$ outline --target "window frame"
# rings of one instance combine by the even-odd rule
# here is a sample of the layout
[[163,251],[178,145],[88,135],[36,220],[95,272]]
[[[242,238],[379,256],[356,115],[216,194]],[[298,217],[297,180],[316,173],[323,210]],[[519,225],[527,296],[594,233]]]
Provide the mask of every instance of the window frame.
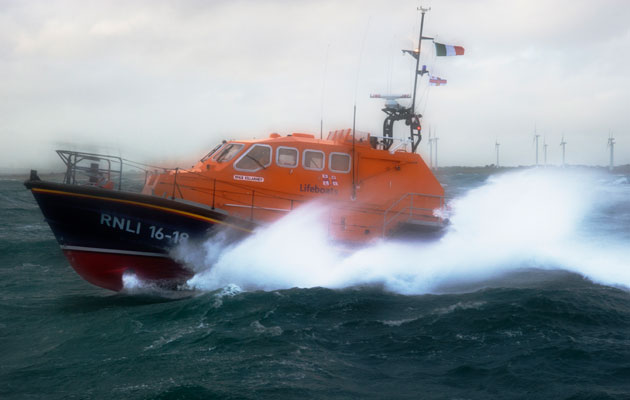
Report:
[[[226,143],[224,146],[226,147],[230,145],[241,146],[237,152],[230,158],[226,160],[221,160],[220,162],[217,158],[221,153],[221,151],[217,151],[216,154],[213,155],[211,159],[216,162],[219,163],[224,163],[229,162],[235,158],[245,147],[245,144],[241,143]],[[224,149],[219,149],[222,150]]]
[[[275,157],[276,162],[275,162],[277,166],[284,168],[296,168],[299,166],[300,160],[300,154],[299,149],[293,147],[285,146],[278,146],[276,149],[276,159]],[[296,160],[294,166],[282,165],[278,162],[279,158],[279,152],[282,148],[283,149],[295,150],[297,154]]]
[[216,146],[199,161],[204,162],[210,159],[220,151],[227,143],[220,143],[220,144]]
[[[326,163],[326,155],[324,151],[311,149],[304,149],[302,153],[302,167],[307,170],[320,171],[324,170]],[[315,168],[307,167],[305,161],[306,156],[307,152],[310,152],[321,153],[323,157],[322,160],[322,167],[320,168]]]
[[[273,147],[267,144],[256,143],[249,146],[246,150],[238,159],[234,161],[233,166],[234,169],[241,172],[256,172],[268,168],[272,164],[273,160]],[[269,155],[270,155],[269,163],[265,164],[264,168],[258,165],[256,169],[249,169],[237,168],[237,164],[251,152],[256,146],[266,147],[270,149]]]
[[[337,173],[349,173],[352,169],[352,158],[350,154],[341,152],[330,152],[329,154],[329,158],[328,167],[329,171]],[[337,170],[332,168],[332,161],[333,155],[338,155],[347,156],[349,160],[348,166],[348,170]]]

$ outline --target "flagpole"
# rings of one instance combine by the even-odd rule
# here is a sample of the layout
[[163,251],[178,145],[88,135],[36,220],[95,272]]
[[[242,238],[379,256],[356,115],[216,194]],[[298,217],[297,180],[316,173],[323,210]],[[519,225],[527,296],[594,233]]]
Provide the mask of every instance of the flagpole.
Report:
[[417,10],[421,11],[421,23],[418,44],[418,55],[416,63],[414,82],[414,88],[412,101],[411,110],[412,114],[415,114],[415,106],[417,87],[418,73],[421,47],[423,30],[424,17],[426,12],[430,10],[430,6],[429,8],[418,7]]

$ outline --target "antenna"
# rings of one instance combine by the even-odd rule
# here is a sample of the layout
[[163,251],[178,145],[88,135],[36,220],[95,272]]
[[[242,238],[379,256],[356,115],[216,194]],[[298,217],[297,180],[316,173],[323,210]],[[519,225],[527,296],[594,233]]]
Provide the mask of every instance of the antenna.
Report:
[[431,9],[429,8],[420,7],[416,9],[421,12],[420,30],[418,40],[418,48],[411,50],[402,50],[403,54],[408,53],[416,59],[414,74],[414,84],[411,105],[408,107],[392,107],[387,104],[385,108],[382,109],[387,115],[383,125],[383,137],[382,146],[384,150],[389,150],[393,143],[393,127],[395,122],[403,120],[410,130],[408,139],[411,143],[412,152],[415,153],[422,139],[421,130],[422,129],[421,122],[422,114],[417,114],[415,110],[417,93],[418,79],[418,75],[422,76],[428,72],[425,66],[419,71],[422,40],[433,40],[433,38],[423,36],[423,30],[425,13]]
[[612,134],[612,130],[611,132],[610,130],[607,145],[610,149],[610,150],[609,171],[613,171],[614,167],[614,150],[615,140]]
[[564,138],[564,133],[562,136],[562,142],[561,140],[560,145],[562,148],[562,167],[565,167],[565,148],[567,143]]
[[411,113],[415,115],[415,105],[417,89],[418,71],[420,63],[420,59],[422,40],[423,26],[425,14],[426,12],[430,11],[431,8],[418,7],[417,10],[421,12],[421,23],[419,36],[418,43],[418,56],[416,60],[416,64],[414,76],[414,88],[411,107]]
[[496,168],[499,168],[499,148],[500,144],[497,139],[496,141],[495,139],[496,160]]
[[355,143],[356,121],[357,95],[358,90],[359,76],[360,69],[363,52],[368,31],[370,19],[368,19],[364,36],[362,42],[360,51],[359,56],[357,68],[357,77],[355,87],[353,113],[352,141],[352,188],[351,199],[354,200],[356,199],[356,188],[357,190],[356,179]]
[[324,105],[325,91],[325,87],[327,75],[328,55],[329,55],[330,43],[329,43],[327,47],[324,64],[324,70],[322,82],[321,102],[320,119],[320,139],[323,139],[323,119]]

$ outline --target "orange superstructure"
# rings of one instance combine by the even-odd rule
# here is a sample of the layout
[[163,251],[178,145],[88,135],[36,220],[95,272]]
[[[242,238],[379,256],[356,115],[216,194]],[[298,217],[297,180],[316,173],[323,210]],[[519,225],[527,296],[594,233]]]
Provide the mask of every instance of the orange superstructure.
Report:
[[179,169],[153,173],[148,178],[143,190],[144,194],[200,204],[257,224],[270,223],[305,203],[317,200],[327,205],[327,225],[332,239],[345,241],[362,242],[406,230],[430,231],[441,227],[443,221],[434,215],[434,210],[443,206],[443,188],[419,155],[406,150],[404,143],[390,147],[368,134],[357,132],[353,140],[352,129],[331,132],[324,141],[309,134],[295,133],[285,136],[273,133],[266,139],[245,141],[239,140],[224,142],[189,170]]
[[[24,185],[33,193],[63,252],[79,275],[95,285],[112,290],[122,290],[127,275],[163,287],[178,287],[186,283],[197,268],[176,249],[188,242],[195,244],[213,242],[226,246],[312,202],[322,205],[316,211],[331,240],[339,242],[368,243],[376,239],[398,235],[436,237],[445,231],[444,190],[430,169],[416,152],[422,138],[422,115],[416,111],[417,84],[429,72],[425,65],[419,69],[422,40],[432,40],[422,34],[425,9],[420,9],[422,16],[417,51],[402,50],[416,59],[413,94],[374,94],[370,97],[385,101],[382,136],[358,132],[354,128],[331,132],[326,139],[317,139],[313,134],[295,133],[284,136],[273,132],[265,139],[223,141],[190,169],[150,167],[118,156],[67,150],[56,150],[66,167],[62,183],[41,180],[34,169]],[[123,175],[129,167],[146,173],[142,191],[123,189]],[[409,130],[396,139],[393,128],[397,123]],[[410,104],[399,103],[405,99],[411,99]]]

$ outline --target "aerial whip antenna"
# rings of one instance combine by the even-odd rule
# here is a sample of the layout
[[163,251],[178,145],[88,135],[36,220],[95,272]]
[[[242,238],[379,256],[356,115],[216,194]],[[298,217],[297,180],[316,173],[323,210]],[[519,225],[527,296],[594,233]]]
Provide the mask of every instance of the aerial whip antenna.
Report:
[[356,121],[357,95],[360,69],[363,52],[370,22],[371,16],[367,23],[361,46],[357,68],[357,75],[355,85],[353,113],[352,141],[352,192],[351,196],[352,200],[356,200],[356,182],[357,178],[356,176],[355,143]]
[[323,119],[324,105],[325,91],[325,87],[327,75],[328,55],[329,55],[330,43],[329,43],[327,47],[326,52],[324,66],[324,70],[322,84],[321,102],[320,125],[320,139],[323,139]]

